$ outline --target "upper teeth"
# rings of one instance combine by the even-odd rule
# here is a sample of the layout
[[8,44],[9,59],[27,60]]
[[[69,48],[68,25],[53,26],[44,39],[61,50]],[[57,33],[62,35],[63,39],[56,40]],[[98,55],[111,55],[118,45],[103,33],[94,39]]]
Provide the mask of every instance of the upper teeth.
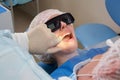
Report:
[[70,33],[66,33],[63,37],[68,36],[66,35],[70,35]]
[[70,33],[67,33],[63,36],[59,36],[59,40],[61,41],[65,36],[70,35]]
[[71,34],[69,33],[67,33],[63,36],[61,36],[61,40],[62,39],[66,36]]

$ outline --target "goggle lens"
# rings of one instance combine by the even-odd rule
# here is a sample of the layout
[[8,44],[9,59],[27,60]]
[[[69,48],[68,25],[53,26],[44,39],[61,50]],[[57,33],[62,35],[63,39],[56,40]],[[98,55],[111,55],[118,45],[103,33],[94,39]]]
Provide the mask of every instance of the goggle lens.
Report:
[[67,13],[60,15],[51,19],[44,24],[46,24],[48,28],[50,28],[52,32],[56,31],[57,30],[61,27],[61,21],[65,22],[67,25],[72,24],[70,23],[74,23],[74,19],[72,15],[70,13]]

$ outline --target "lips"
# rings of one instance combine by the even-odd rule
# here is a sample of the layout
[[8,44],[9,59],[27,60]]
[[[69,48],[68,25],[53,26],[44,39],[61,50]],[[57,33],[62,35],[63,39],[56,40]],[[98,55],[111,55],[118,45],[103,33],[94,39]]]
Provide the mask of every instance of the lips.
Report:
[[73,33],[66,33],[66,34],[62,36],[62,40],[69,40],[73,37],[72,34]]

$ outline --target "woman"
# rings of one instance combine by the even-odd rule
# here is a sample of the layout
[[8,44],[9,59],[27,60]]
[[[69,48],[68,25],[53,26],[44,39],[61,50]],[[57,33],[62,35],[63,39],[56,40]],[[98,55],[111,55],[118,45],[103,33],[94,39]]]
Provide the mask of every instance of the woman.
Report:
[[27,30],[33,29],[31,28],[35,28],[33,26],[37,25],[39,23],[43,23],[47,24],[47,27],[50,28],[53,33],[58,37],[62,39],[60,43],[55,47],[60,49],[56,50],[53,54],[46,55],[42,55],[41,61],[42,60],[43,62],[50,63],[57,63],[57,69],[52,72],[51,75],[53,78],[57,79],[58,77],[65,76],[70,76],[72,74],[74,65],[75,65],[79,62],[83,61],[89,58],[91,58],[98,54],[100,54],[106,51],[106,49],[105,48],[101,49],[94,49],[87,51],[83,51],[81,52],[78,48],[78,46],[74,31],[73,22],[74,24],[74,18],[70,13],[62,12],[58,10],[54,9],[50,9],[43,11],[36,16],[31,23],[29,29]]

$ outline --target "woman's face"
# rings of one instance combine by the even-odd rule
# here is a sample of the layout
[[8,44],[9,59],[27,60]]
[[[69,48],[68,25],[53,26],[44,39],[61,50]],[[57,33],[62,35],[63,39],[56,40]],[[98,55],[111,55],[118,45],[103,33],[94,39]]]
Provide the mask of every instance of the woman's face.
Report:
[[67,53],[69,53],[75,51],[78,47],[77,41],[75,36],[73,24],[70,24],[68,25],[64,22],[62,21],[60,22],[61,26],[59,29],[52,33],[56,33],[54,34],[58,37],[61,37],[62,39],[62,41],[55,47],[58,47],[62,49],[62,52]]
[[77,49],[78,45],[77,47],[77,41],[75,36],[73,24],[71,24],[67,25],[67,24],[61,21],[61,28],[54,32],[55,33],[57,37],[62,37],[62,41],[56,46],[60,48],[64,51],[62,52],[71,52]]

